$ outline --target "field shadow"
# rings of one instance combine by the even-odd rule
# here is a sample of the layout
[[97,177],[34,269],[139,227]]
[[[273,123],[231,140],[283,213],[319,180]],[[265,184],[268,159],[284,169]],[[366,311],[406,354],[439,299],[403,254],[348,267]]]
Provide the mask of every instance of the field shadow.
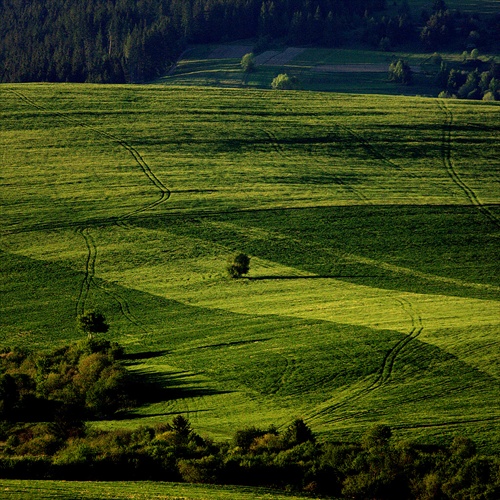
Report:
[[238,341],[229,342],[213,344],[202,346],[196,347],[197,350],[204,349],[215,349],[227,347],[238,346],[257,343],[271,340],[271,338],[264,338],[262,339],[254,339]]
[[361,184],[363,180],[361,176],[356,174],[338,174],[336,175],[323,173],[325,174],[311,175],[307,175],[287,177],[281,176],[268,177],[265,181],[270,183],[291,184],[333,185],[334,184],[343,186],[346,185],[350,185]]
[[133,393],[136,400],[139,405],[144,405],[176,400],[190,398],[197,398],[214,395],[231,393],[232,391],[214,389],[203,385],[203,382],[199,380],[200,373],[192,372],[180,371],[164,373],[162,372],[153,372],[146,370],[139,370],[134,373],[134,388]]
[[125,354],[123,359],[127,361],[132,361],[150,359],[163,356],[168,354],[171,352],[167,350],[160,350],[156,351],[147,351],[135,353]]
[[338,274],[334,275],[323,275],[301,276],[274,276],[270,275],[255,277],[246,277],[246,279],[250,281],[269,280],[298,280],[321,279],[342,279],[365,278],[379,278],[384,276],[378,275],[353,275]]
[[191,410],[175,411],[159,413],[142,413],[122,412],[114,416],[114,420],[133,420],[146,418],[151,417],[167,417],[172,416],[189,414],[193,413],[194,414],[212,411],[216,408],[209,408],[205,409]]

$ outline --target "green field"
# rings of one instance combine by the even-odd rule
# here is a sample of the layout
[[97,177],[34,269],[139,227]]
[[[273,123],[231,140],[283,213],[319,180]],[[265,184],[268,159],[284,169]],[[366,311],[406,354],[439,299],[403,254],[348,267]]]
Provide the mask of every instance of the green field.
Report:
[[[159,86],[1,85],[0,127],[2,224],[0,235],[2,259],[1,346],[17,344],[43,349],[78,339],[75,316],[94,307],[103,311],[112,326],[107,338],[121,342],[130,354],[129,368],[149,375],[165,388],[154,401],[113,421],[93,423],[107,429],[170,421],[178,412],[189,418],[198,433],[225,440],[239,427],[284,425],[301,416],[322,439],[357,439],[372,423],[389,423],[397,437],[429,442],[447,442],[458,433],[474,438],[482,451],[499,453],[499,282],[498,255],[500,183],[498,177],[498,144],[500,137],[500,105],[493,103],[402,97]],[[242,250],[252,258],[248,278],[232,281],[225,273],[226,258]]]
[[38,500],[42,499],[89,500],[101,499],[126,500],[132,499],[139,500],[233,500],[295,500],[309,498],[305,496],[288,495],[281,492],[260,488],[180,484],[176,483],[143,482],[91,482],[34,480],[29,481],[13,480],[0,480],[0,498],[8,498],[12,500]]

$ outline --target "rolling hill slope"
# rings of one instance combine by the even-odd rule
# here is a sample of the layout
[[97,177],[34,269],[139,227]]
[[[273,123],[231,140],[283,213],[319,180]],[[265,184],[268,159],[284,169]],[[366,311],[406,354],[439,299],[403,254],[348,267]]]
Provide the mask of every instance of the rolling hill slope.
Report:
[[[315,431],[329,438],[355,438],[371,423],[389,423],[399,435],[429,441],[447,440],[457,432],[473,437],[483,449],[499,452],[499,322],[498,239],[500,222],[497,144],[500,137],[499,104],[395,97],[150,86],[5,85],[0,88],[2,103],[0,128],[2,224],[0,235],[3,269],[1,345],[22,344],[39,349],[77,339],[75,315],[99,307],[111,323],[110,338],[120,341],[132,355],[131,369],[151,374],[163,387],[155,401],[102,427],[132,426],[163,421],[178,413],[186,414],[197,430],[224,439],[242,425],[285,425],[295,416],[303,417]],[[226,258],[240,250],[252,256],[249,278],[231,280],[225,273]]]

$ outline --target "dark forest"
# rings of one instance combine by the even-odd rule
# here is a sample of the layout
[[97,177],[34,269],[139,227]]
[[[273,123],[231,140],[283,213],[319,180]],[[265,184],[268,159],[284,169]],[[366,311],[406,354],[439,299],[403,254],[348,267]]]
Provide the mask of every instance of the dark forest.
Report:
[[22,82],[33,81],[119,83],[149,81],[162,74],[172,65],[188,44],[226,42],[241,39],[254,39],[257,47],[263,48],[274,41],[287,44],[333,47],[349,46],[353,41],[371,47],[390,44],[393,48],[405,44],[416,44],[429,50],[436,50],[458,38],[463,45],[470,42],[486,44],[498,37],[498,20],[484,21],[475,16],[450,13],[443,2],[430,3],[428,12],[412,13],[406,2],[386,12],[386,0],[141,0],[89,0],[85,2],[74,0],[49,0],[42,2],[19,0],[3,0],[0,4],[0,82]]

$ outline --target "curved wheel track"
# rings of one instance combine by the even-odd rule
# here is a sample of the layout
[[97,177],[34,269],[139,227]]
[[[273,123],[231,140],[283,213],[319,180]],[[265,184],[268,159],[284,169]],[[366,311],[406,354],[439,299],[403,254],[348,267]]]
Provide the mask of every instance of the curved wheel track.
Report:
[[[386,156],[380,151],[376,148],[367,140],[358,133],[352,129],[342,124],[336,123],[335,126],[342,130],[349,135],[355,139],[355,141],[359,142],[364,149],[373,157],[379,160],[393,170],[397,170],[403,172],[404,170],[401,166],[395,163]],[[410,172],[405,171],[405,175],[411,178],[416,178],[417,176]]]
[[439,109],[445,114],[445,119],[442,127],[441,152],[443,165],[448,175],[455,185],[461,189],[470,203],[474,206],[485,216],[496,225],[500,228],[500,219],[485,206],[480,200],[472,188],[467,185],[459,175],[455,167],[452,157],[452,131],[454,118],[453,114],[445,102],[441,100],[436,100]]
[[296,360],[293,358],[289,358],[283,355],[285,365],[278,382],[276,386],[273,390],[269,391],[269,394],[274,395],[282,391],[285,386],[295,370]]
[[[52,111],[57,116],[68,122],[89,130],[121,146],[131,155],[146,177],[160,192],[159,198],[155,201],[114,219],[113,223],[126,229],[131,228],[126,219],[132,216],[154,208],[165,202],[170,196],[171,192],[157,177],[137,150],[127,142],[113,135],[76,120],[59,112]],[[92,285],[96,284],[94,280],[97,255],[97,247],[89,229],[79,227],[77,231],[84,239],[87,250],[87,256],[85,264],[84,278],[81,284],[75,308],[76,316],[84,314],[86,304]],[[121,313],[133,324],[147,333],[147,331],[132,313],[126,300],[118,294],[107,289],[101,285],[97,285],[118,303]],[[20,99],[32,107],[41,111],[51,111],[45,108],[20,92],[13,90],[9,90]]]
[[150,333],[139,321],[137,317],[131,312],[130,307],[126,299],[119,294],[115,291],[112,291],[101,284],[95,283],[103,292],[114,300],[118,304],[121,313],[127,320],[148,335]]
[[77,316],[85,313],[85,306],[92,286],[96,286],[117,303],[123,316],[130,322],[142,330],[146,333],[148,332],[139,322],[137,318],[131,313],[128,302],[116,292],[110,290],[94,279],[97,256],[97,248],[95,241],[90,232],[90,228],[80,228],[77,231],[84,239],[87,250],[87,256],[85,264],[84,278],[81,284],[75,312]]
[[[371,204],[370,200],[360,191],[354,188],[345,182],[340,178],[336,176],[332,176],[333,182],[337,185],[341,187],[346,191],[353,195],[357,198],[362,202],[366,204]],[[285,148],[281,145],[279,140],[276,135],[267,129],[262,129],[269,139],[270,143],[278,154],[289,160],[294,160],[291,156],[287,154]]]
[[[398,297],[394,299],[398,302],[409,317],[411,322],[411,327],[407,335],[396,343],[393,347],[388,350],[385,355],[380,366],[375,374],[375,378],[371,380],[367,386],[359,389],[352,395],[348,396],[339,402],[327,406],[314,413],[309,419],[313,420],[326,417],[335,411],[348,406],[354,402],[379,389],[384,385],[388,383],[392,377],[395,362],[397,358],[408,345],[418,337],[423,330],[422,318],[413,308],[411,303],[405,298]],[[364,411],[360,411],[345,417],[335,417],[324,420],[327,423],[343,420],[364,414]]]
[[95,267],[97,256],[97,248],[88,228],[79,228],[77,231],[84,239],[87,250],[87,255],[85,263],[84,276],[80,288],[79,294],[76,302],[75,311],[77,317],[85,313],[85,306],[95,275]]
[[48,110],[20,92],[10,89],[12,93],[31,106],[41,111],[50,111],[64,120],[80,127],[90,130],[96,134],[109,140],[123,147],[133,158],[135,162],[140,168],[144,174],[149,180],[160,192],[159,198],[153,202],[123,215],[118,219],[125,219],[133,215],[152,209],[165,202],[170,196],[171,192],[158,178],[137,150],[127,142],[122,139],[107,132],[98,129],[84,123],[78,121],[60,112]]

